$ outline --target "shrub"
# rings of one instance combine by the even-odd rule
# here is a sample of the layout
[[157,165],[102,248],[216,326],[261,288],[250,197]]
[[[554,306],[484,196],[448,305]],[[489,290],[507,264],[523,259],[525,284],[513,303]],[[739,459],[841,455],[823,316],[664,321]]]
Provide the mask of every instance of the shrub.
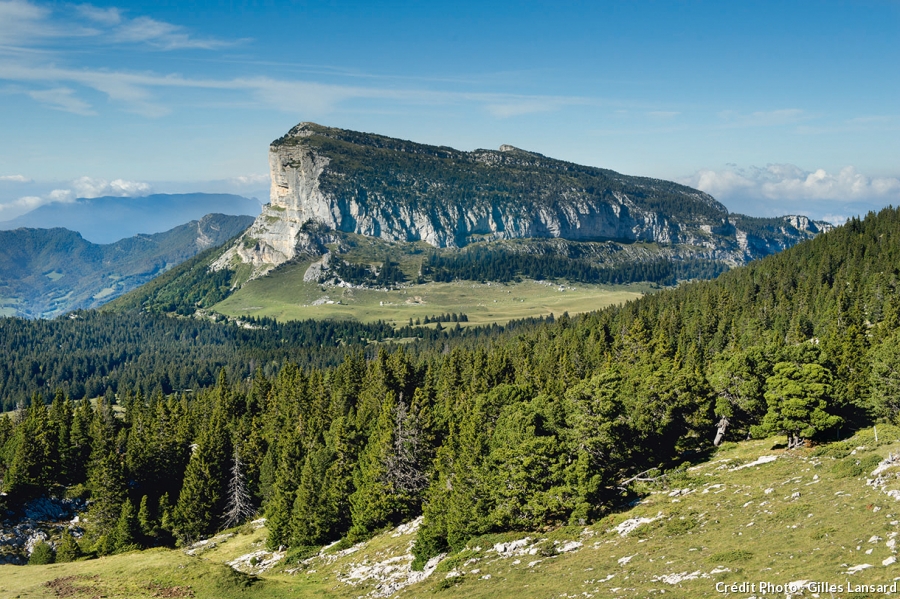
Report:
[[863,476],[870,472],[882,461],[881,457],[875,454],[868,454],[868,455],[844,459],[834,464],[833,471],[836,477],[853,478]]

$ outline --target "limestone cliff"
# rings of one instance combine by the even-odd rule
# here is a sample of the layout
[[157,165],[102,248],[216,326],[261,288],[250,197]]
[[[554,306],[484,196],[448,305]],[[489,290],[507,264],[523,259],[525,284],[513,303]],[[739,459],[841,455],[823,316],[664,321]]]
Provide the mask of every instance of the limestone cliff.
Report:
[[[535,237],[587,241],[653,242],[694,246],[722,254],[721,259],[734,265],[779,250],[818,233],[827,225],[799,217],[768,219],[732,218],[724,206],[702,191],[658,179],[625,176],[612,171],[564,162],[506,145],[497,150],[464,151],[302,123],[271,145],[269,152],[271,179],[270,202],[243,237],[214,264],[213,268],[226,268],[241,263],[251,264],[256,277],[301,253],[321,253],[319,237],[322,228],[371,236],[388,241],[424,241],[435,247],[460,247],[475,241]],[[741,230],[735,223],[751,223],[751,230]]]

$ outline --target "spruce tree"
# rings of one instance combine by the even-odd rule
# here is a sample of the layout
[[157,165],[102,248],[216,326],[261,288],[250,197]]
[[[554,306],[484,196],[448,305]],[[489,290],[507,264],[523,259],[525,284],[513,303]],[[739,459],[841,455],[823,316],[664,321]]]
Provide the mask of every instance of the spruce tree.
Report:
[[392,393],[388,393],[382,403],[380,414],[371,432],[365,448],[360,454],[354,474],[355,491],[350,497],[352,525],[349,535],[352,540],[362,540],[369,537],[376,530],[388,524],[395,523],[405,515],[405,495],[396,486],[389,468],[391,458],[394,454],[395,410],[396,404]]
[[319,545],[328,541],[334,528],[337,514],[332,511],[328,495],[325,491],[327,487],[326,474],[331,456],[326,447],[319,446],[307,453],[300,476],[300,483],[296,493],[291,516],[291,545],[300,546]]
[[139,548],[138,542],[141,536],[141,528],[138,520],[138,516],[131,501],[127,498],[122,505],[121,511],[115,527],[111,534],[115,552],[122,552],[129,551]]
[[17,426],[13,441],[13,452],[9,467],[5,474],[3,488],[12,503],[21,503],[47,492],[54,480],[58,465],[55,460],[55,447],[56,436],[50,424],[49,416],[46,408],[39,396],[34,398],[31,405],[26,412],[23,421]]
[[228,457],[231,453],[229,440],[223,411],[217,408],[213,411],[210,421],[204,430],[188,463],[181,492],[175,510],[175,533],[182,543],[188,544],[217,529],[220,522],[226,497],[226,484],[228,469]]
[[155,536],[158,525],[157,521],[154,519],[149,506],[149,500],[147,495],[143,495],[140,504],[138,512],[138,519],[141,535],[144,538],[149,538]]
[[81,555],[81,550],[79,544],[70,530],[66,527],[63,531],[58,549],[56,555],[56,562],[71,562],[77,560]]
[[88,518],[95,527],[95,534],[108,535],[113,529],[122,510],[122,505],[126,498],[126,482],[122,457],[118,451],[115,416],[110,405],[102,398],[98,400],[91,426],[92,442],[88,481],[92,499],[88,514]]
[[268,532],[267,545],[272,549],[289,545],[292,534],[291,528],[292,512],[304,457],[303,448],[297,431],[292,431],[279,443],[280,453],[270,498],[265,508]]

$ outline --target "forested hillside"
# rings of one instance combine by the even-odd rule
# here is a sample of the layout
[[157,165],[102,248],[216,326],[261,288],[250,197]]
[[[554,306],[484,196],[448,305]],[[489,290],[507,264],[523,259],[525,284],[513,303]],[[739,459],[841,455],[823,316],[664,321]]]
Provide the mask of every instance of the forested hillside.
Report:
[[114,416],[111,395],[94,405],[70,402],[60,393],[48,409],[41,400],[0,423],[5,500],[10,507],[65,486],[92,497],[78,550],[101,555],[133,547],[192,541],[261,510],[268,519],[269,546],[287,545],[299,553],[331,541],[353,542],[420,514],[425,515],[414,549],[419,567],[437,553],[462,548],[468,539],[487,532],[526,530],[593,521],[624,500],[622,481],[650,469],[678,468],[701,458],[718,432],[727,438],[786,433],[790,445],[826,439],[879,418],[895,419],[900,408],[900,210],[887,209],[709,282],[693,283],[600,312],[527,327],[467,343],[442,343],[420,352],[383,348],[369,360],[359,351],[348,351],[338,367],[284,365],[277,372],[221,370],[213,387],[187,396],[117,390],[124,417]]
[[112,243],[100,245],[87,241],[77,232],[63,228],[45,229],[18,229],[0,232],[0,315],[51,318],[73,310],[97,307],[149,281],[158,275],[209,248],[222,245],[240,233],[252,223],[252,217],[208,214],[200,219],[186,223],[162,233],[124,238]]

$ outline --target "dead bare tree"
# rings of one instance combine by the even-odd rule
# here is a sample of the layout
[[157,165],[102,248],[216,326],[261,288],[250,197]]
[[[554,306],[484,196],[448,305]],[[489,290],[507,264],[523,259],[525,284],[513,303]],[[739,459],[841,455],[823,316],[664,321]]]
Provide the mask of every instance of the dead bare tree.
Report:
[[248,491],[245,477],[243,473],[243,464],[237,450],[235,450],[228,490],[228,498],[224,519],[223,527],[228,528],[236,525],[255,515],[256,511]]
[[394,430],[392,451],[387,455],[384,463],[385,467],[385,477],[395,490],[415,496],[427,486],[427,479],[422,465],[421,436],[418,418],[410,412],[408,406],[404,403],[402,393],[394,410],[395,425]]

